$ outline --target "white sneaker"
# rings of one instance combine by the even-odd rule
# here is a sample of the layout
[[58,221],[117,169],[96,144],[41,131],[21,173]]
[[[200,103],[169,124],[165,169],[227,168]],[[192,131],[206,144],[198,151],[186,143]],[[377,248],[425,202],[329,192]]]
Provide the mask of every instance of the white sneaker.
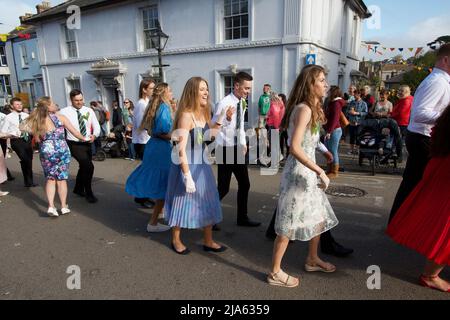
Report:
[[61,209],[61,215],[64,215],[70,213],[71,211],[67,205],[66,207],[62,208]]
[[171,229],[171,227],[169,226],[158,223],[158,224],[154,226],[150,224],[147,225],[147,232],[152,233],[156,233],[165,232]]
[[59,215],[56,208],[50,207],[49,206],[47,213],[49,216],[54,217],[58,217]]
[[5,196],[9,194],[10,193],[6,191],[4,192],[0,191],[0,196]]

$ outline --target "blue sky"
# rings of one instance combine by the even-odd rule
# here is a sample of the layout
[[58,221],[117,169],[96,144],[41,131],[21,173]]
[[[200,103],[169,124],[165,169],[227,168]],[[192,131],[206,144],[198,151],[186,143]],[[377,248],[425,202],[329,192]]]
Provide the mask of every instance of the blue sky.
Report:
[[[402,47],[406,48],[413,47],[421,47],[432,41],[439,36],[444,35],[450,35],[450,0],[364,0],[367,6],[373,5],[380,8],[381,18],[381,28],[376,30],[367,28],[369,22],[364,23],[363,34],[363,40],[374,40],[379,42],[386,47]],[[26,12],[36,13],[35,6],[42,1],[37,0],[0,0],[0,21],[5,25],[0,25],[0,33],[6,33],[19,24],[18,17]],[[361,58],[379,60],[399,53],[399,51],[382,56],[373,53],[369,54],[367,49],[362,48],[360,55]],[[64,2],[63,0],[52,0],[50,4],[55,5]],[[407,51],[402,54],[407,58],[412,55]]]
[[[372,5],[380,7],[381,21],[381,29],[369,29],[367,23],[364,24],[363,35],[363,40],[372,40],[380,42],[384,47],[402,47],[406,48],[413,47],[421,47],[434,40],[439,36],[446,35],[450,35],[450,0],[373,0],[373,1],[365,0],[367,7]],[[368,54],[366,49],[361,51],[361,55],[376,60],[384,57],[377,54]],[[407,58],[413,55],[408,52],[402,54]],[[391,56],[400,53],[397,51],[388,56]]]

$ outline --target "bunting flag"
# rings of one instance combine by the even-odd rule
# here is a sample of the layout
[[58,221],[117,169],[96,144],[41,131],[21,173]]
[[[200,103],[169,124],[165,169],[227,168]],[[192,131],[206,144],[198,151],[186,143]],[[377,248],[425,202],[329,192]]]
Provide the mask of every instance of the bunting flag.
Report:
[[383,50],[386,51],[387,49],[387,47],[383,47]]
[[31,35],[29,34],[23,34],[19,32],[18,34],[19,38],[30,39],[31,37]]
[[396,50],[396,48],[390,48],[390,49],[392,52]]
[[411,52],[413,52],[414,48],[409,48],[407,49]]
[[414,56],[415,58],[423,49],[423,47],[421,47],[417,48],[417,49]]
[[27,28],[19,26],[14,29],[17,31],[22,31],[27,29]]
[[7,40],[8,34],[0,34],[0,41],[2,42],[6,42]]
[[397,49],[401,52],[403,52],[404,48],[399,48]]

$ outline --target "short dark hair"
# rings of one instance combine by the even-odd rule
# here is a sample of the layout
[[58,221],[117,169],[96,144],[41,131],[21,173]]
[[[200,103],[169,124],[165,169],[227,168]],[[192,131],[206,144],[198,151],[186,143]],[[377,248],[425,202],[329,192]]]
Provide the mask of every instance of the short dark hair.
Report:
[[271,88],[271,85],[269,84],[264,84],[264,87],[266,87],[266,86]]
[[99,104],[95,101],[91,101],[90,104],[90,106],[97,107],[98,105]]
[[237,83],[241,84],[244,81],[253,81],[253,77],[247,73],[245,72],[240,72],[236,74],[234,78],[234,82]]
[[450,43],[446,43],[439,48],[436,53],[436,56],[438,60],[446,56],[450,57]]
[[11,99],[10,102],[11,107],[14,103],[15,102],[22,102],[22,100],[20,98],[16,97],[15,97]]
[[70,99],[74,98],[76,96],[81,94],[82,96],[82,94],[81,90],[77,89],[72,89],[74,90],[70,91]]

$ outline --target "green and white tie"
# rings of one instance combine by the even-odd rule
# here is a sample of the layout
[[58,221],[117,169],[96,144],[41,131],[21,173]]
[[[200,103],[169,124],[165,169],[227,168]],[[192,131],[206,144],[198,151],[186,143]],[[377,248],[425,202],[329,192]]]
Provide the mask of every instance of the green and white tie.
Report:
[[86,127],[83,116],[82,115],[78,109],[77,112],[78,120],[79,124],[80,132],[83,136],[86,136],[87,134]]

